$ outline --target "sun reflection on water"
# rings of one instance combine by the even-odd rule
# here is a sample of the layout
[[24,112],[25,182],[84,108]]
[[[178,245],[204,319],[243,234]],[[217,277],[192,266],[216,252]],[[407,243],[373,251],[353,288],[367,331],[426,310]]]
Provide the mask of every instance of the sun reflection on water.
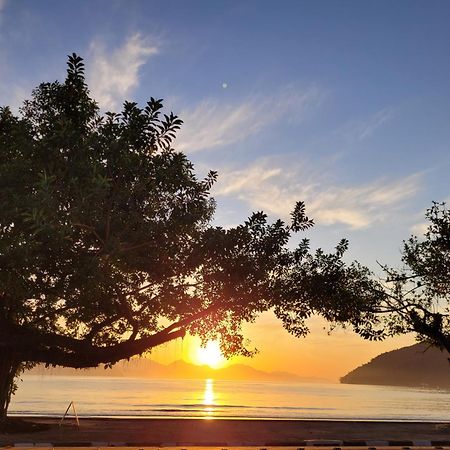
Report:
[[203,405],[205,406],[203,409],[204,414],[204,418],[209,419],[213,418],[215,402],[214,385],[214,379],[205,379],[205,386],[203,398]]

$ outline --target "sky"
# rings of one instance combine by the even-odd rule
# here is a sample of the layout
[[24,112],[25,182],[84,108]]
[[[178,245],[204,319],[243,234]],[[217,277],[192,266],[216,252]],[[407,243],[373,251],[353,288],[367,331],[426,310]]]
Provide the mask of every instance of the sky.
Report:
[[[450,131],[450,61],[448,50],[450,39],[450,3],[445,1],[355,1],[171,1],[89,0],[67,1],[0,0],[0,105],[10,105],[16,110],[39,81],[64,80],[66,55],[75,52],[85,58],[88,84],[102,111],[119,110],[124,99],[144,104],[151,96],[164,99],[164,105],[185,120],[174,147],[185,152],[194,163],[200,177],[210,169],[219,171],[219,179],[212,192],[218,204],[214,223],[227,227],[241,223],[254,211],[264,210],[271,219],[288,219],[296,200],[303,200],[317,226],[306,234],[314,246],[331,250],[343,236],[351,241],[347,260],[357,259],[377,272],[379,262],[400,266],[402,240],[425,231],[424,213],[433,201],[450,201]],[[312,319],[310,336],[299,340],[288,335],[268,312],[246,332],[261,352],[251,360],[240,361],[264,370],[287,370],[304,375],[335,379],[379,353],[415,342],[411,335],[371,344],[344,330],[328,335],[321,320]],[[189,356],[189,342],[169,344],[155,351],[152,357],[163,362]]]

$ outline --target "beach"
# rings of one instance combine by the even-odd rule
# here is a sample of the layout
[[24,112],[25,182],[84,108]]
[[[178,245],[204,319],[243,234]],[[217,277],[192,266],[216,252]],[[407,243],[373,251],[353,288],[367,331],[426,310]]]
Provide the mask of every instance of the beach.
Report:
[[204,446],[308,446],[312,445],[357,446],[450,446],[450,423],[339,421],[287,420],[276,420],[164,419],[109,419],[81,418],[79,429],[74,419],[66,419],[59,428],[59,419],[34,417],[25,419],[50,425],[49,430],[32,433],[8,434],[0,434],[0,445],[5,446],[11,445],[24,446],[35,444],[54,446],[139,446],[143,447]]

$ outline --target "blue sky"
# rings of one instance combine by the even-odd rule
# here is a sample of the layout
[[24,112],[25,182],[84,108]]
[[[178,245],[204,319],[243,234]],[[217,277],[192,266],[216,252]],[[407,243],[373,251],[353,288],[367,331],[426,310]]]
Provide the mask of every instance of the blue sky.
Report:
[[242,222],[254,210],[265,210],[271,217],[287,219],[296,200],[304,200],[317,225],[309,234],[314,245],[329,249],[343,236],[350,240],[349,258],[355,258],[376,269],[376,260],[399,265],[402,239],[423,231],[424,213],[433,201],[450,200],[449,170],[450,166],[450,26],[450,3],[445,1],[231,1],[64,1],[0,0],[0,104],[18,105],[38,82],[64,78],[66,54],[76,52],[85,57],[89,84],[102,109],[118,109],[125,98],[143,104],[151,96],[165,99],[165,104],[186,121],[175,146],[190,155],[201,175],[209,169],[218,170],[220,178],[213,191],[218,203],[216,222],[225,226]]

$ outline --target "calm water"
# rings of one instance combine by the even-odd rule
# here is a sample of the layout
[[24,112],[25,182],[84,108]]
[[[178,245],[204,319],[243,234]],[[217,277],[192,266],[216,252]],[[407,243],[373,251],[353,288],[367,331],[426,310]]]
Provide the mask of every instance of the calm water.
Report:
[[115,378],[44,376],[26,376],[20,385],[10,407],[10,414],[62,416],[70,401],[74,400],[79,416],[86,416],[212,418],[343,419],[399,420],[450,421],[450,391],[391,387],[330,384],[293,384],[283,383],[203,380],[167,380]]

